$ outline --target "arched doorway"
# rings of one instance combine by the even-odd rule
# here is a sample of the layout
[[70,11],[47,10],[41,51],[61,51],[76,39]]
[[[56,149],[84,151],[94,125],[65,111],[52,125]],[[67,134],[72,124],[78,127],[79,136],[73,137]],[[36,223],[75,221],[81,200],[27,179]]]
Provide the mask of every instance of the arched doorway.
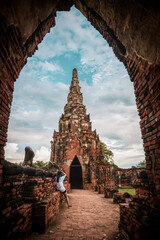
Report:
[[70,178],[71,188],[81,189],[83,188],[82,173],[82,169],[81,165],[77,156],[75,156],[70,167]]

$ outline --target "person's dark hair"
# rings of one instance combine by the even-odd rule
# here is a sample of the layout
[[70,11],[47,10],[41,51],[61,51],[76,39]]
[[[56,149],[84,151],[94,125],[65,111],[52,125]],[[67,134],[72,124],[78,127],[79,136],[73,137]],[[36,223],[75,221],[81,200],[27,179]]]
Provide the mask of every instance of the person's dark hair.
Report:
[[57,182],[59,182],[59,178],[62,176],[62,172],[60,171],[58,171],[57,174]]

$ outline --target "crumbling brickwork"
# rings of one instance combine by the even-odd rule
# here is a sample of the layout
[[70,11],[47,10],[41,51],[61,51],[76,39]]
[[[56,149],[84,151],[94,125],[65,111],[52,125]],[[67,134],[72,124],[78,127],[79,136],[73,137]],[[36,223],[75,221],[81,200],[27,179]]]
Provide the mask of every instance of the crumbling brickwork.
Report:
[[113,198],[114,193],[117,193],[118,191],[118,189],[116,185],[106,185],[104,189],[104,197],[107,198]]
[[108,165],[99,165],[97,171],[98,169],[97,182],[97,188],[99,192],[100,193],[104,193],[106,187],[111,186],[111,187],[114,186],[121,188],[134,188],[137,182],[141,182],[144,176],[145,180],[147,178],[146,169],[144,168],[138,168],[134,167],[125,169],[121,168],[116,168],[112,165],[110,164]]
[[13,177],[15,178],[14,179],[12,178],[6,179],[5,183],[2,186],[1,190],[0,209],[0,216],[1,234],[1,238],[2,240],[7,239],[22,239],[22,237],[26,237],[30,231],[32,226],[31,214],[32,212],[32,205],[31,203],[27,203],[23,200],[22,195],[22,189],[23,183],[22,179]]
[[113,196],[113,203],[117,203],[117,204],[121,203],[125,203],[126,202],[125,198],[122,193],[114,193]]
[[[159,214],[160,200],[160,177],[159,173],[160,163],[160,136],[159,134],[160,118],[160,68],[157,66],[143,66],[141,60],[136,59],[132,60],[128,60],[126,64],[130,77],[134,84],[137,106],[140,118],[141,119],[140,124],[142,134],[143,144],[145,152],[146,164],[147,177],[149,181],[148,187],[145,183],[141,192],[142,194],[137,195],[131,202],[129,206],[129,212],[135,220],[135,227],[133,227],[133,222],[127,223],[128,227],[127,232],[128,236],[133,236],[129,239],[140,239],[143,235],[145,239],[152,239],[152,232],[154,231],[155,237],[159,232],[159,226],[158,222],[160,222]],[[122,231],[124,224],[121,224],[124,221],[120,221],[120,227]],[[142,188],[141,184],[138,186],[137,184],[136,188]],[[122,210],[120,215],[123,215]],[[142,214],[145,217],[141,218]]]
[[52,192],[52,193],[49,197],[45,198],[40,202],[34,203],[32,207],[32,231],[38,232],[40,233],[44,233],[46,232],[49,225],[51,223],[56,219],[57,215],[59,212],[60,207],[60,203],[62,195],[61,196],[60,192]]
[[[2,185],[1,189],[0,202],[0,214],[1,236],[1,240],[11,239],[25,239],[30,232],[31,231],[45,232],[50,223],[54,221],[59,211],[60,204],[62,196],[59,191],[57,193],[55,186],[56,184],[53,177],[38,176],[38,169],[37,171],[37,176],[31,176],[24,174],[13,175],[9,175],[5,174]],[[68,192],[70,189],[70,185],[65,181],[65,186]]]
[[144,174],[146,174],[146,169],[144,168],[139,168],[133,167],[131,168],[126,169],[120,168],[115,169],[114,174],[115,183],[118,187],[127,188],[132,188],[134,186],[138,179],[140,179],[140,181],[144,171]]
[[[39,1],[28,0],[24,6],[24,1],[16,0],[14,1],[1,1],[0,18],[0,64],[1,68],[0,89],[0,180],[2,184],[2,175],[4,159],[4,149],[7,139],[7,135],[8,123],[14,88],[14,83],[18,76],[26,61],[28,56],[32,56],[39,43],[50,29],[55,23],[54,19],[57,10],[68,10],[75,3],[76,7],[80,10],[108,42],[113,49],[115,54],[125,65],[132,81],[134,85],[137,107],[141,120],[140,124],[144,146],[147,172],[149,183],[148,187],[139,185],[136,197],[128,207],[124,206],[121,212],[120,228],[126,238],[134,239],[154,239],[153,234],[159,235],[159,224],[160,194],[160,115],[160,53],[159,48],[160,39],[158,30],[160,21],[159,2],[143,1],[134,0],[133,2],[129,1],[106,1],[102,0],[96,1],[83,0],[69,1]],[[141,218],[143,214],[139,214],[140,210],[145,216]],[[3,196],[1,190],[1,200]]]

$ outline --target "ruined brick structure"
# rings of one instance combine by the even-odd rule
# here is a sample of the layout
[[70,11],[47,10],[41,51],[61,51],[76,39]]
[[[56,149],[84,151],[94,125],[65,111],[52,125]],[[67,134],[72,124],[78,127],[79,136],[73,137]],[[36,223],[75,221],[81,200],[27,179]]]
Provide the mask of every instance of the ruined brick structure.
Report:
[[[1,187],[1,196],[4,198],[0,200],[1,205],[0,208],[0,217],[1,235],[0,239],[5,240],[7,239],[12,240],[25,239],[31,231],[42,232],[44,233],[51,222],[55,221],[57,215],[59,211],[60,206],[62,197],[60,192],[56,191],[56,182],[54,181],[54,177],[57,171],[48,171],[38,168],[29,167],[25,166],[18,166],[15,164],[5,161],[3,170],[4,174],[3,183]],[[69,193],[70,188],[70,184],[65,181],[65,187]]]
[[130,168],[123,169],[125,168],[114,168],[114,166],[112,165],[108,165],[104,168],[103,166],[103,174],[105,177],[104,181],[105,185],[116,185],[117,187],[128,188],[132,188],[139,179],[145,178],[147,177],[146,170],[145,168],[138,168],[134,167]]
[[70,182],[72,187],[76,187],[80,188],[84,187],[88,187],[88,183],[96,184],[96,167],[98,167],[100,163],[103,164],[104,158],[100,141],[96,131],[92,131],[92,125],[90,119],[90,115],[86,115],[86,108],[83,104],[83,97],[80,88],[76,69],[73,69],[73,74],[71,83],[70,87],[70,91],[67,99],[68,101],[64,108],[64,113],[61,117],[59,121],[59,132],[54,131],[53,140],[51,143],[51,161],[59,166],[64,169]]
[[[37,1],[29,0],[27,1],[19,0],[13,1],[1,1],[0,16],[0,78],[0,181],[4,187],[5,181],[3,177],[3,166],[5,157],[4,148],[7,141],[7,134],[8,124],[14,89],[14,83],[18,77],[21,70],[27,61],[27,58],[32,56],[43,38],[55,24],[56,11],[69,11],[71,6],[75,5],[82,13],[100,33],[113,49],[116,56],[123,63],[127,70],[134,87],[137,107],[140,118],[140,125],[144,147],[147,173],[149,184],[137,183],[137,193],[129,205],[125,205],[121,207],[120,218],[120,230],[126,238],[132,240],[147,239],[156,239],[160,234],[160,229],[159,225],[160,219],[160,33],[159,29],[160,15],[159,1],[139,0],[127,1],[129,0],[119,1],[101,0],[97,1],[83,0],[53,0]],[[1,189],[0,194],[1,201],[3,202],[4,195]],[[1,211],[5,211],[4,206],[1,204]]]
[[111,189],[115,187],[118,188],[133,188],[138,186],[136,185],[140,183],[143,181],[148,182],[148,178],[147,176],[146,169],[144,168],[138,168],[134,167],[125,169],[121,168],[116,168],[111,164],[107,165],[99,165],[97,171],[98,169],[97,180],[97,184],[95,188],[96,191],[97,189],[99,193],[104,193],[105,189],[111,188]]
[[145,168],[141,168],[131,167],[133,168],[124,169],[120,168],[116,169],[115,174],[115,182],[118,187],[127,188],[134,187],[135,183],[140,179],[147,178],[146,171],[146,169]]

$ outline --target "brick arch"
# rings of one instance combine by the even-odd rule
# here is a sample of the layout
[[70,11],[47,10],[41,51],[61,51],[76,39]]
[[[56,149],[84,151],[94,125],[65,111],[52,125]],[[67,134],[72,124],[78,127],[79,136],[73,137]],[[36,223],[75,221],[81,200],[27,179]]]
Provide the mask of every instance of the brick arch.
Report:
[[41,1],[27,0],[24,5],[24,0],[14,0],[12,3],[1,1],[0,18],[0,64],[1,68],[0,79],[0,170],[0,179],[2,182],[2,172],[4,157],[4,147],[7,141],[7,134],[8,124],[14,89],[14,83],[18,77],[21,70],[27,61],[27,58],[32,56],[45,35],[55,24],[56,11],[68,11],[73,4],[78,8],[91,23],[102,35],[113,49],[114,52],[118,59],[123,62],[129,74],[131,81],[133,81],[137,107],[140,118],[140,125],[143,141],[149,181],[149,189],[153,198],[153,202],[157,208],[160,204],[160,124],[160,50],[159,45],[160,41],[159,30],[160,12],[158,7],[158,1],[140,1],[136,0],[132,1],[109,1],[101,0],[97,1],[83,0],[71,0],[67,1],[61,0],[49,1],[51,0]]

